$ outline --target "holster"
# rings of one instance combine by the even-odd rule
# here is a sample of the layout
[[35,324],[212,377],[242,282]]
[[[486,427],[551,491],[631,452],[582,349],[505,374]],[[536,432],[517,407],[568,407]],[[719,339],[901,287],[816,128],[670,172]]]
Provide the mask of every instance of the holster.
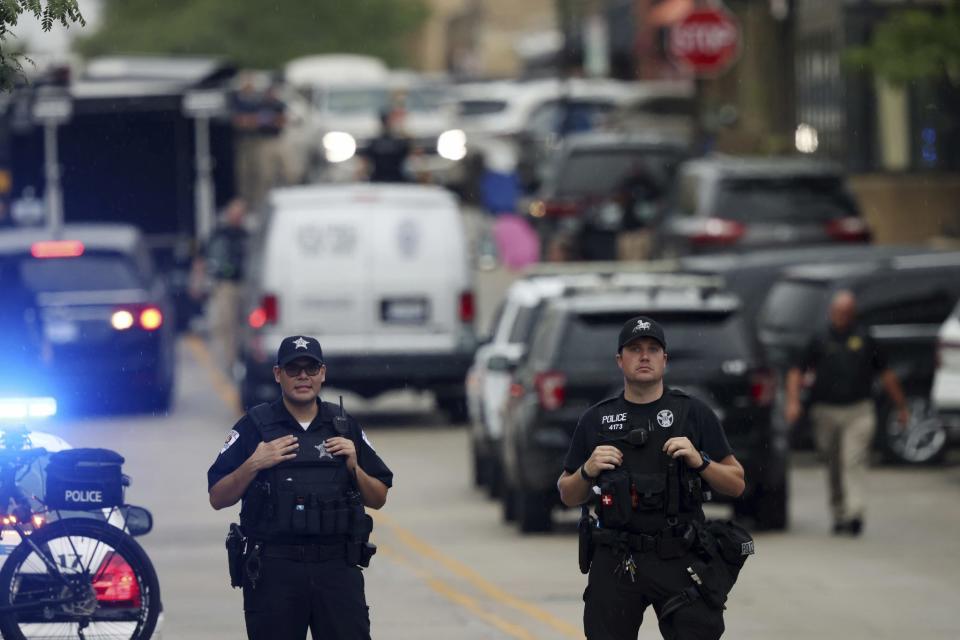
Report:
[[376,545],[369,542],[369,538],[373,527],[373,520],[368,514],[364,513],[357,517],[354,521],[350,538],[347,544],[347,561],[348,565],[364,567],[368,567],[371,559],[376,552]]
[[246,543],[246,539],[239,525],[235,523],[231,523],[226,539],[226,546],[228,561],[228,567],[231,587],[236,588],[242,587],[243,581],[243,568]]
[[589,510],[586,506],[582,506],[581,515],[578,527],[579,533],[578,559],[581,573],[585,574],[589,573],[595,549],[594,542],[594,532],[597,523],[596,519],[590,514]]

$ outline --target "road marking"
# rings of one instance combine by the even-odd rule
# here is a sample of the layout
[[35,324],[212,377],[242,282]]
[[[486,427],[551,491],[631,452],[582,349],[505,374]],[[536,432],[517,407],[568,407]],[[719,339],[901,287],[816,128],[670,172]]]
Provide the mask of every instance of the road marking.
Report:
[[511,637],[521,640],[537,640],[535,636],[522,626],[509,622],[496,614],[484,609],[476,599],[462,592],[423,568],[417,566],[398,552],[382,544],[378,544],[378,554],[410,571],[423,581],[434,591],[451,602],[467,610],[476,617]]
[[235,386],[223,372],[215,365],[211,354],[204,341],[195,335],[187,335],[182,339],[194,357],[206,371],[211,379],[214,389],[228,408],[240,414],[242,405],[240,398]]
[[490,598],[510,608],[520,612],[550,627],[568,637],[583,640],[583,634],[581,629],[564,621],[552,614],[531,603],[510,594],[493,584],[470,567],[445,554],[380,512],[371,512],[375,520],[390,529],[400,542],[419,555],[437,562],[451,572],[465,580]]

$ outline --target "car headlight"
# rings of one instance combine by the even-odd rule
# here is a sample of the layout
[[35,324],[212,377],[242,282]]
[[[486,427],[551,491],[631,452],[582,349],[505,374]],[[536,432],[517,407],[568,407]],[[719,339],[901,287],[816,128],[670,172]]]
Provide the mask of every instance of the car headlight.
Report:
[[333,131],[325,134],[322,139],[325,155],[328,162],[337,163],[346,161],[353,157],[356,153],[357,146],[356,141],[353,136],[345,132]]
[[453,161],[458,161],[463,159],[467,153],[465,132],[459,129],[451,129],[440,134],[437,141],[437,152],[442,158]]

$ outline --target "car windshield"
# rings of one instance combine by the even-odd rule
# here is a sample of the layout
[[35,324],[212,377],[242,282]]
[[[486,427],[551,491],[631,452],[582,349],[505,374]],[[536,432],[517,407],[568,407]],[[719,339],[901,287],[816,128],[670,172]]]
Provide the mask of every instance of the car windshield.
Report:
[[[712,312],[702,313],[680,312],[661,312],[653,315],[665,328],[669,346],[667,350],[672,361],[722,360],[742,358],[749,350],[737,315],[733,312]],[[572,316],[562,340],[563,346],[559,355],[560,362],[569,365],[612,361],[616,348],[617,337],[624,323],[631,314],[596,313]]]
[[741,221],[814,221],[818,222],[857,215],[856,206],[845,190],[842,180],[838,177],[793,177],[789,178],[748,178],[725,179],[720,183],[715,207],[710,215],[725,219]]
[[337,89],[329,91],[327,95],[327,109],[332,112],[345,114],[350,113],[378,113],[384,110],[389,106],[390,96],[389,91],[385,88],[355,88],[351,89]]
[[461,100],[459,103],[459,112],[462,117],[470,117],[490,115],[502,112],[506,110],[507,102],[502,100]]
[[826,320],[827,287],[821,283],[798,281],[783,281],[773,287],[763,306],[760,316],[760,325],[766,329],[809,332]]
[[86,255],[75,258],[40,259],[27,258],[22,260],[20,267],[23,280],[33,292],[43,292],[86,291],[136,289],[143,285],[134,266],[127,258],[117,255]]
[[531,116],[526,127],[529,131],[542,135],[553,133],[563,132],[586,131],[592,129],[600,123],[604,115],[610,113],[614,107],[613,103],[595,102],[572,102],[551,101],[538,108]]
[[622,149],[593,149],[574,152],[563,161],[552,181],[556,186],[556,193],[560,196],[590,196],[608,194],[626,184],[632,176],[641,174],[651,177],[663,185],[672,175],[680,159],[680,153],[665,150],[635,149],[624,148]]

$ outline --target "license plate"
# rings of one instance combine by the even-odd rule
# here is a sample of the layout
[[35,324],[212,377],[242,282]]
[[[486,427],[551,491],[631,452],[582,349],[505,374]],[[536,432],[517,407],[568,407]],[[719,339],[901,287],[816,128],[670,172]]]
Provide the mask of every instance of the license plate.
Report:
[[67,321],[55,321],[48,321],[44,326],[44,332],[47,339],[52,343],[57,344],[61,344],[73,342],[77,340],[79,333],[79,329],[75,323]]
[[398,298],[381,300],[381,318],[385,323],[406,324],[421,324],[427,321],[429,314],[429,304],[427,300],[422,298]]

